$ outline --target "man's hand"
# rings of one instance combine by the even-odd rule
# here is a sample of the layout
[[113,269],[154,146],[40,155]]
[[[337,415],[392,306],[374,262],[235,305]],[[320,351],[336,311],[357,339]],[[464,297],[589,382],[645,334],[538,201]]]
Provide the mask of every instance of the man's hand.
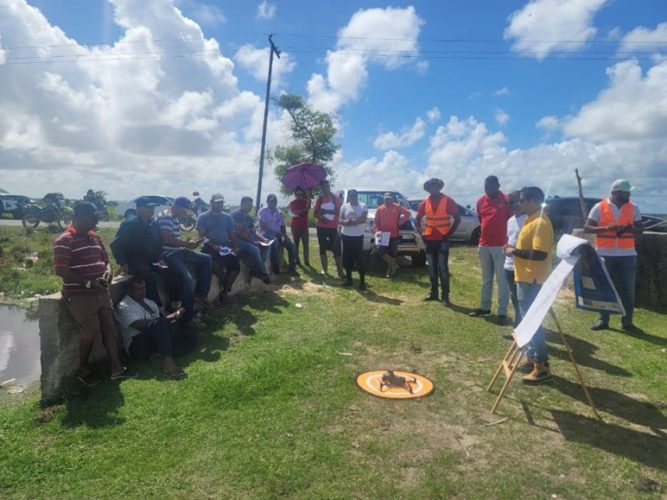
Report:
[[186,242],[185,243],[185,247],[189,249],[195,249],[198,247],[199,243],[199,241],[195,240],[190,240]]
[[507,256],[512,256],[514,251],[515,247],[511,245],[506,245],[503,247],[504,253]]

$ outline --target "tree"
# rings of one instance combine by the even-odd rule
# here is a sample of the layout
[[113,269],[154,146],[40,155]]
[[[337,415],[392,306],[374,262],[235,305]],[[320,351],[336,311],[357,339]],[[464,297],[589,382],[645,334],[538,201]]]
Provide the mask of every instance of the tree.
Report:
[[[288,168],[293,165],[306,162],[321,164],[325,169],[329,178],[334,178],[333,169],[326,164],[332,160],[340,145],[333,143],[337,131],[329,114],[313,110],[299,95],[283,94],[276,102],[283,109],[288,112],[291,118],[291,133],[294,143],[286,146],[277,146],[272,155],[272,160],[276,162],[275,175],[280,179]],[[287,195],[293,192],[283,186],[280,190]]]

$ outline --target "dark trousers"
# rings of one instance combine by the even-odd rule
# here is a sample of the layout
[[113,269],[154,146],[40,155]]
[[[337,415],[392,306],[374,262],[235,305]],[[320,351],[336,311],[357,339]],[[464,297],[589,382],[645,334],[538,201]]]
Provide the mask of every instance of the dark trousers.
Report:
[[353,236],[341,235],[342,239],[343,255],[342,254],[343,266],[346,270],[347,278],[351,279],[352,270],[356,267],[360,277],[361,281],[364,281],[365,273],[365,262],[363,252],[363,244],[364,236]]
[[[181,297],[182,304],[185,310],[184,320],[189,322],[194,316],[194,297],[206,298],[210,287],[212,268],[211,256],[202,253],[184,249],[169,252],[163,259],[167,262],[168,266],[179,274],[181,279]],[[197,275],[197,283],[195,289],[194,280],[189,269],[188,265],[192,265]]]
[[437,295],[438,291],[438,277],[440,280],[440,284],[442,291],[442,298],[449,297],[450,287],[450,278],[448,266],[449,244],[449,240],[425,240],[427,260],[429,267],[429,275],[431,287],[431,294]]
[[516,327],[521,322],[522,316],[519,304],[517,293],[517,288],[516,284],[514,280],[514,270],[506,270],[505,268],[506,277],[510,292],[510,296],[514,311],[514,326]]
[[149,358],[151,354],[156,353],[163,359],[169,356],[177,356],[186,353],[193,349],[196,344],[196,335],[188,333],[183,333],[173,336],[170,321],[163,317],[154,319],[139,335],[133,337],[130,346],[129,351],[130,357],[136,360],[144,360]]
[[[623,326],[628,326],[632,324],[635,301],[635,288],[636,284],[637,260],[637,256],[603,256],[605,266],[622,302],[626,315],[622,317],[621,321]],[[609,313],[601,312],[599,316],[601,321],[608,323],[609,319]]]

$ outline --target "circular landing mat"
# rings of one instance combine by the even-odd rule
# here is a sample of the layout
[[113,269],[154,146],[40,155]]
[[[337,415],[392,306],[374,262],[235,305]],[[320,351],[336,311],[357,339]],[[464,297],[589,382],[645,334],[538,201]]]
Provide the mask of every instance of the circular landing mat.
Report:
[[407,399],[423,397],[433,392],[434,388],[433,382],[429,379],[423,376],[413,373],[396,370],[393,371],[395,378],[386,377],[383,382],[383,375],[387,374],[387,370],[375,370],[362,373],[357,376],[356,383],[362,390],[374,396],[391,399]]

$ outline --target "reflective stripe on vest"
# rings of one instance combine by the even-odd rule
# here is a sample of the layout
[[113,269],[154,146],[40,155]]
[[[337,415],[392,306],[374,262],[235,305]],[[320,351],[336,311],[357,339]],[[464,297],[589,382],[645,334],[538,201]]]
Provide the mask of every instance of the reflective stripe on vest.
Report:
[[423,235],[428,236],[432,234],[434,229],[436,229],[443,235],[447,234],[451,226],[451,216],[447,214],[446,210],[447,202],[447,195],[442,195],[438,203],[438,205],[435,211],[433,210],[432,201],[430,198],[426,200],[425,207],[425,211],[426,223]]
[[[633,225],[633,221],[634,211],[631,203],[625,203],[621,208],[618,221],[615,219],[611,208],[607,199],[600,201],[600,215],[599,226],[618,225],[618,226]],[[634,233],[625,232],[619,236],[615,230],[599,232],[596,236],[596,248],[613,249],[613,248],[626,249],[633,249],[635,245]]]

